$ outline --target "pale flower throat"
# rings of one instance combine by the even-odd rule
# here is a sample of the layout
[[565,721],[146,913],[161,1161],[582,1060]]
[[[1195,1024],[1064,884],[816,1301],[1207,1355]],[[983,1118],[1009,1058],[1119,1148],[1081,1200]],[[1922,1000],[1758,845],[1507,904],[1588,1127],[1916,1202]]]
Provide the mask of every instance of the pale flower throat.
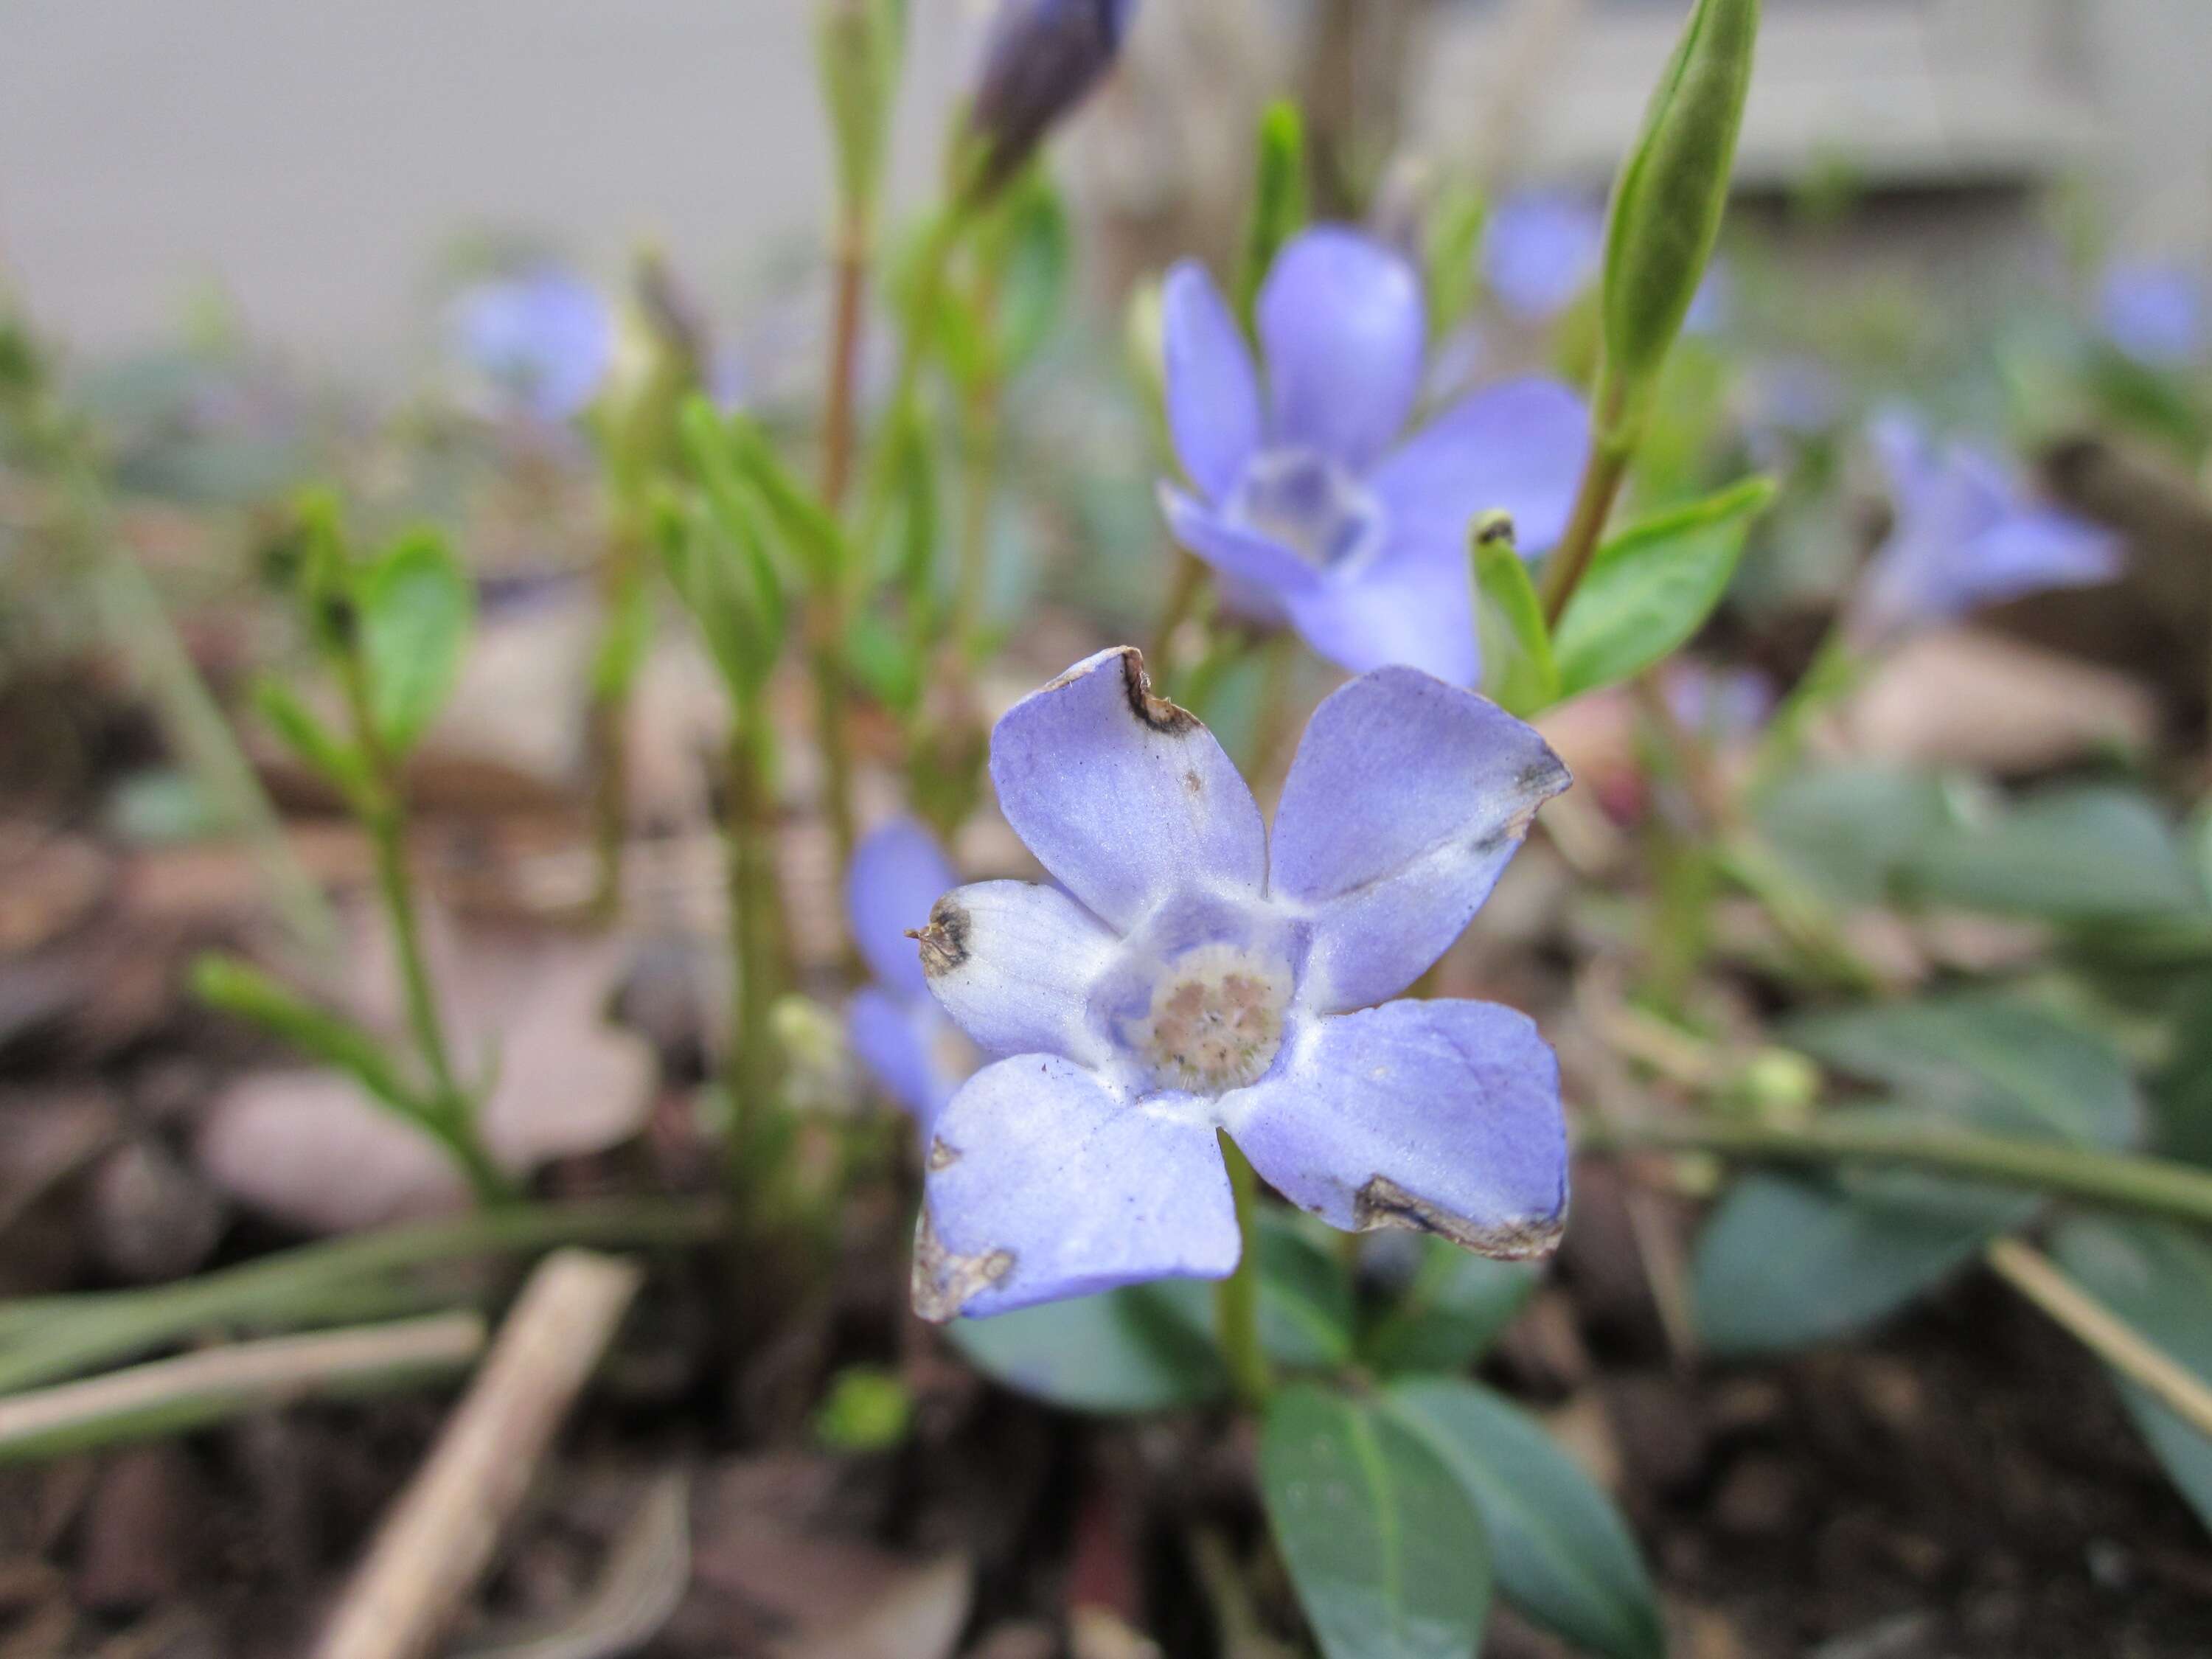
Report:
[[1215,943],[1188,951],[1169,963],[1153,988],[1149,1012],[1129,1034],[1133,1044],[1150,1066],[1157,1087],[1216,1096],[1253,1084],[1267,1073],[1282,1046],[1286,1011],[1294,988],[1292,975],[1284,964],[1228,944]]

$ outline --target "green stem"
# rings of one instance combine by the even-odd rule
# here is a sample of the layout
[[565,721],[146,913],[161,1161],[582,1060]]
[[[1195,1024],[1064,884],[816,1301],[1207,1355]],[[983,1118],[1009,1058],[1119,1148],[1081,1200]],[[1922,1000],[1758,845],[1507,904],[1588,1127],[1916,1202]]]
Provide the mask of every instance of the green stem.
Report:
[[1258,1182],[1252,1167],[1242,1152],[1224,1135],[1221,1144],[1231,1179],[1242,1244],[1238,1264],[1233,1273],[1216,1284],[1215,1302],[1218,1340],[1239,1404],[1254,1412],[1262,1409],[1273,1389],[1273,1376],[1259,1333],[1259,1268],[1257,1243]]
[[1582,1151],[1604,1152],[1704,1152],[1738,1161],[1817,1166],[1851,1163],[1905,1167],[2029,1188],[2095,1205],[2212,1225],[2212,1173],[2169,1160],[2106,1152],[2064,1142],[2020,1139],[1967,1130],[1923,1130],[1863,1123],[1818,1123],[1797,1126],[1705,1120],[1687,1124],[1658,1123],[1586,1127],[1581,1138]]
[[622,637],[634,624],[631,612],[639,602],[647,544],[639,512],[618,504],[610,541],[600,562],[601,641],[595,657],[587,736],[593,760],[592,817],[595,878],[589,914],[602,924],[613,921],[619,913],[622,894],[622,858],[627,835],[627,802],[630,769],[627,739],[634,675],[627,663],[617,674],[612,664],[629,654]]
[[1582,476],[1570,522],[1560,544],[1546,558],[1542,596],[1547,625],[1555,632],[1597,551],[1636,447],[1633,439],[1613,435],[1612,421],[1595,422],[1593,446]]
[[1850,648],[1844,626],[1840,623],[1829,633],[1769,724],[1755,757],[1745,797],[1753,804],[1763,799],[1799,762],[1815,720],[1861,684],[1869,665]]
[[0,1305],[0,1326],[13,1327],[15,1312],[27,1306],[40,1312],[30,1339],[0,1352],[0,1393],[13,1392],[164,1346],[204,1329],[235,1327],[268,1329],[315,1324],[332,1304],[354,1310],[364,1282],[457,1259],[534,1253],[563,1244],[617,1248],[689,1245],[710,1238],[722,1223],[714,1208],[655,1198],[545,1206],[519,1204],[294,1249],[171,1285]]
[[998,470],[1000,428],[997,380],[985,373],[966,389],[962,403],[961,436],[962,467],[961,531],[955,586],[953,638],[961,664],[974,662],[988,586],[992,505]]
[[920,389],[921,369],[928,354],[930,326],[943,294],[952,255],[968,224],[967,211],[954,206],[945,210],[930,229],[917,258],[916,274],[904,313],[893,390],[880,419],[870,462],[855,549],[863,562],[873,558],[890,510],[896,474],[896,446],[913,419]]
[[758,1197],[764,1182],[761,1167],[768,1117],[779,1097],[781,1065],[772,1018],[775,1005],[788,980],[781,893],[776,877],[772,732],[757,694],[741,697],[735,708],[729,758],[730,830],[729,910],[734,983],[729,1066],[731,1127],[729,1150],[732,1192],[741,1204]]

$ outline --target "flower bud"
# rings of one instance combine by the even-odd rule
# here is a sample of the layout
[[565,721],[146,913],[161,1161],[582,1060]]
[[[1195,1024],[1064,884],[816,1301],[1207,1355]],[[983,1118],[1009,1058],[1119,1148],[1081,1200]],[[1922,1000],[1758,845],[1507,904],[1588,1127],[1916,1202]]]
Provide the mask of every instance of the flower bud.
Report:
[[1691,307],[1713,250],[1726,203],[1759,23],[1760,0],[1698,0],[1650,101],[1640,137],[1616,183],[1607,232],[1602,304],[1604,349],[1598,404],[1603,437],[1631,443],[1661,368]]
[[969,155],[965,161],[966,190],[975,199],[994,194],[1027,161],[1051,128],[1079,106],[1112,66],[1133,12],[1137,0],[1001,0],[985,47],[985,60],[969,117]]
[[889,129],[900,75],[907,6],[904,0],[819,0],[817,40],[818,72],[834,140],[841,201],[848,212],[864,217],[872,211],[881,185]]

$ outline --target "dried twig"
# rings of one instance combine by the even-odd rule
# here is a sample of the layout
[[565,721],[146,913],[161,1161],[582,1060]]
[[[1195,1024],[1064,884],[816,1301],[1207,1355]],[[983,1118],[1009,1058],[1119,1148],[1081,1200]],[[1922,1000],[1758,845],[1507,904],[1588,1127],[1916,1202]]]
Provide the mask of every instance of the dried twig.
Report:
[[419,1659],[444,1630],[484,1569],[557,1429],[602,1355],[637,1287],[641,1274],[633,1265],[571,1249],[551,1255],[537,1268],[503,1325],[491,1355],[426,1463],[390,1513],[374,1547],[346,1592],[318,1650],[321,1659]]
[[379,1390],[467,1368],[480,1355],[487,1339],[483,1320],[473,1313],[453,1313],[367,1328],[241,1343],[143,1364],[97,1377],[0,1399],[0,1463],[179,1431],[313,1394]]

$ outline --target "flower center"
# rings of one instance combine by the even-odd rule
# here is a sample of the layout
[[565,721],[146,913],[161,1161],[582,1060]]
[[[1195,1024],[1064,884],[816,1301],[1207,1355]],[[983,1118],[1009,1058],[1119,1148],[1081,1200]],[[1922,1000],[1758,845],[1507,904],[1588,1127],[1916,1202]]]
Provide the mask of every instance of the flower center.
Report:
[[1294,448],[1262,451],[1249,462],[1229,505],[1229,516],[1241,526],[1289,549],[1318,568],[1331,569],[1364,562],[1380,544],[1384,516],[1379,501],[1342,466],[1311,449]]
[[1154,986],[1148,1014],[1131,1034],[1134,1047],[1149,1065],[1157,1087],[1218,1095],[1255,1082],[1268,1070],[1281,1047],[1294,978],[1287,966],[1233,945],[1212,943],[1186,952],[1169,964]]

